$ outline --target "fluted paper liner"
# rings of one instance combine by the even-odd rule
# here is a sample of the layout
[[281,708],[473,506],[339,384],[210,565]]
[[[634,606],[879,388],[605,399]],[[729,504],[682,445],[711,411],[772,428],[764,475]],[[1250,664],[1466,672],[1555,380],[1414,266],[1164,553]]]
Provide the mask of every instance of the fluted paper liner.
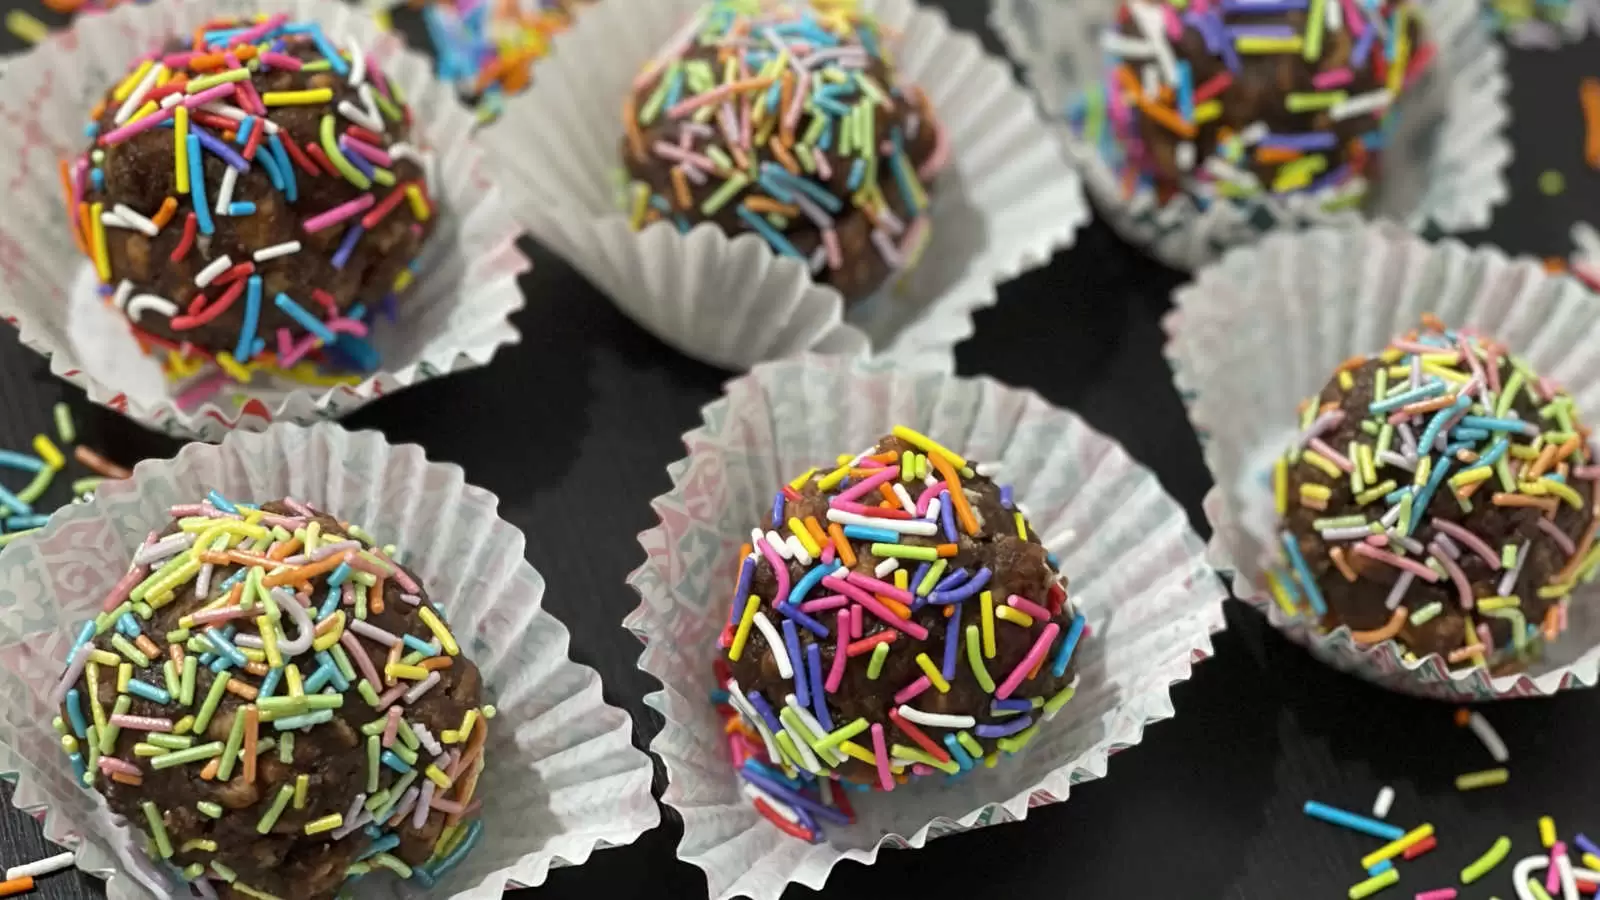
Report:
[[[86,390],[91,400],[110,407],[151,428],[176,436],[216,440],[231,429],[260,430],[275,421],[308,423],[341,416],[377,398],[424,380],[487,364],[498,348],[520,340],[508,317],[525,302],[515,280],[530,264],[513,244],[521,231],[495,188],[483,151],[471,137],[473,118],[459,103],[451,86],[435,80],[429,63],[351,7],[326,0],[161,0],[147,5],[125,4],[105,15],[86,16],[3,67],[6,89],[0,96],[0,180],[6,184],[5,216],[0,217],[0,316],[19,326],[22,343],[49,357],[52,373]],[[430,183],[442,216],[425,248],[414,285],[399,298],[400,320],[378,322],[371,338],[381,354],[381,371],[351,386],[311,387],[261,375],[247,387],[230,381],[221,393],[194,408],[180,407],[155,358],[143,356],[121,313],[102,302],[92,268],[73,245],[56,170],[58,161],[82,153],[89,110],[136,59],[213,17],[282,12],[297,20],[317,20],[335,42],[352,36],[374,52],[389,79],[404,91],[413,112],[417,140],[436,155]]]
[[[168,520],[168,506],[192,501],[212,488],[236,499],[270,500],[289,495],[367,528],[382,542],[393,542],[446,615],[465,652],[480,668],[488,698],[500,709],[491,729],[481,790],[484,837],[468,858],[427,896],[498,900],[505,886],[542,884],[550,866],[583,863],[596,848],[628,844],[659,822],[659,811],[650,793],[652,765],[632,744],[629,715],[604,703],[597,673],[568,659],[569,631],[542,607],[545,581],[524,558],[524,536],[498,516],[495,495],[465,483],[460,467],[430,462],[416,445],[391,446],[378,434],[323,424],[310,428],[279,424],[262,434],[234,433],[219,446],[189,444],[172,460],[142,462],[129,482],[106,483],[93,503],[65,508],[39,534],[18,539],[0,554],[0,771],[18,776],[13,803],[29,811],[43,810],[45,836],[76,850],[78,867],[105,879],[110,900],[169,896],[161,878],[97,794],[78,785],[50,721],[57,713],[48,701],[78,627],[122,573],[147,532]],[[357,897],[419,896],[417,889],[370,876],[359,881]]]
[[664,221],[635,233],[615,202],[623,133],[620,113],[634,78],[702,4],[702,0],[602,0],[583,9],[571,29],[552,38],[552,54],[536,63],[531,90],[507,101],[503,116],[483,134],[502,167],[520,219],[537,238],[579,270],[643,328],[695,359],[732,369],[808,350],[852,354],[871,350],[951,369],[953,346],[973,333],[972,312],[997,302],[996,285],[1049,261],[1054,252],[1068,246],[1089,215],[1078,178],[1005,60],[987,55],[975,36],[953,30],[942,13],[905,0],[861,0],[891,34],[900,81],[922,87],[951,140],[952,160],[932,189],[932,237],[919,266],[847,313],[838,290],[813,282],[803,261],[781,257],[753,233],[732,238],[713,224],[701,224],[686,236]]
[[[1439,50],[1432,71],[1402,96],[1396,130],[1382,153],[1378,175],[1363,204],[1366,216],[1402,221],[1420,233],[1461,233],[1488,226],[1495,208],[1510,197],[1506,174],[1513,152],[1505,133],[1510,121],[1504,53],[1482,21],[1477,3],[1454,0],[1413,0],[1423,11],[1424,26]],[[1066,109],[1090,87],[1099,85],[1107,61],[1099,39],[1123,0],[995,0],[990,21],[1053,120],[1100,213],[1118,232],[1169,265],[1190,271],[1217,259],[1229,248],[1254,241],[1272,229],[1361,224],[1364,213],[1352,210],[1330,213],[1319,208],[1334,193],[1304,194],[1288,198],[1264,196],[1243,202],[1217,202],[1202,212],[1187,195],[1160,206],[1150,190],[1126,199],[1117,176],[1095,147],[1080,139],[1065,119]]]
[[[1147,724],[1172,716],[1169,686],[1188,679],[1193,664],[1211,655],[1211,634],[1223,628],[1222,589],[1181,509],[1118,444],[1033,394],[986,379],[889,369],[884,361],[810,355],[760,366],[728,385],[726,397],[705,408],[703,425],[683,437],[690,455],[668,467],[674,488],[653,502],[661,523],[639,536],[648,560],[628,578],[643,600],[625,623],[647,644],[638,664],[665,686],[645,699],[666,721],[650,748],[665,761],[669,782],[663,799],[682,815],[685,830],[678,856],[706,870],[712,897],[776,898],[791,881],[818,889],[841,859],[872,863],[882,847],[921,847],[931,838],[1026,817],[1030,807],[1066,800],[1073,785],[1106,775],[1107,756],[1138,743]],[[826,829],[825,843],[812,845],[779,832],[740,794],[718,717],[708,700],[717,636],[726,623],[740,545],[770,502],[772,486],[838,454],[869,446],[896,424],[908,425],[977,460],[1002,464],[998,479],[1014,483],[1015,495],[1071,580],[1068,593],[1093,630],[1074,657],[1081,676],[1076,697],[1019,754],[953,782],[925,778],[892,792],[853,795],[857,824]]]
[[1324,635],[1309,618],[1288,615],[1270,598],[1263,572],[1277,557],[1270,467],[1296,436],[1297,404],[1320,390],[1342,360],[1383,350],[1391,338],[1417,327],[1424,312],[1435,314],[1450,327],[1471,326],[1522,355],[1535,370],[1570,390],[1580,411],[1600,412],[1600,325],[1595,297],[1570,278],[1546,274],[1538,260],[1511,260],[1495,249],[1470,250],[1456,241],[1430,244],[1389,223],[1346,230],[1318,229],[1298,235],[1274,235],[1253,248],[1234,251],[1178,292],[1168,323],[1168,353],[1216,484],[1204,503],[1214,531],[1209,549],[1214,566],[1233,573],[1233,592],[1267,615],[1272,624],[1328,664],[1397,691],[1458,701],[1538,696],[1595,684],[1600,674],[1600,589],[1590,585],[1573,591],[1568,628],[1525,673],[1492,677],[1482,668],[1452,670],[1437,653],[1408,663],[1394,640],[1367,647],[1354,643],[1346,626]]

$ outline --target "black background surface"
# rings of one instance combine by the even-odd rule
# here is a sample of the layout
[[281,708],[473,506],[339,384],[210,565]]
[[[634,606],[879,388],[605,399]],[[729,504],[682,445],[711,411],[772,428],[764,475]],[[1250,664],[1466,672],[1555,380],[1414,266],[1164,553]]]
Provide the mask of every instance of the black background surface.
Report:
[[[1107,779],[1075,788],[1069,802],[1032,811],[1027,821],[943,839],[925,851],[886,852],[873,868],[844,863],[821,893],[830,897],[1263,898],[1338,897],[1363,876],[1356,861],[1376,842],[1302,817],[1306,798],[1364,811],[1384,783],[1398,792],[1391,819],[1406,827],[1426,821],[1437,827],[1440,849],[1402,868],[1402,881],[1382,898],[1458,884],[1457,873],[1503,833],[1514,840],[1513,859],[1535,851],[1537,815],[1551,813],[1566,836],[1584,828],[1600,839],[1600,772],[1591,743],[1600,735],[1600,695],[1584,692],[1487,708],[1512,750],[1512,782],[1498,789],[1458,795],[1452,778],[1490,763],[1472,735],[1453,726],[1450,707],[1389,694],[1326,669],[1272,632],[1256,614],[1230,602],[1229,631],[1216,637],[1216,656],[1173,692],[1178,716],[1149,730],[1142,745],[1114,759]],[[573,656],[601,672],[609,701],[630,711],[641,747],[656,733],[659,719],[640,700],[655,683],[634,668],[640,646],[618,623],[638,602],[622,579],[643,557],[633,536],[654,523],[648,500],[669,488],[663,467],[684,453],[679,436],[699,423],[699,408],[716,397],[726,374],[680,357],[627,320],[572,270],[528,243],[537,267],[523,282],[530,306],[515,319],[524,340],[481,371],[431,382],[375,404],[345,421],[350,428],[380,429],[394,442],[420,442],[432,458],[461,464],[470,480],[500,495],[502,516],[528,533],[528,555],[548,581],[547,606],[574,631]],[[999,305],[977,316],[977,335],[957,349],[959,370],[1033,388],[1117,439],[1155,472],[1206,534],[1198,506],[1210,481],[1161,356],[1160,320],[1182,276],[1156,265],[1096,223],[1049,266],[1003,287]],[[1600,174],[1583,167],[1577,83],[1582,75],[1600,75],[1600,40],[1557,51],[1510,52],[1517,158],[1510,171],[1513,200],[1497,210],[1493,229],[1467,238],[1521,253],[1565,256],[1574,219],[1600,219]],[[84,442],[125,463],[174,453],[179,445],[87,403],[80,392],[51,378],[44,362],[0,328],[0,447],[27,448],[33,434],[50,430],[50,404],[71,403]],[[699,870],[674,859],[678,830],[669,810],[666,824],[628,848],[602,852],[581,868],[558,870],[529,898],[701,897],[706,891]],[[15,865],[51,853],[31,819],[7,806],[0,815],[0,865]],[[40,897],[100,898],[95,880],[71,871],[41,882]],[[979,0],[940,0],[957,25],[988,34]],[[1514,896],[1507,864],[1486,882],[1461,890],[1464,900]],[[1567,193],[1545,198],[1534,185],[1547,168],[1567,175]],[[16,38],[0,33],[0,50],[18,50]],[[0,0],[3,10],[38,5]]]

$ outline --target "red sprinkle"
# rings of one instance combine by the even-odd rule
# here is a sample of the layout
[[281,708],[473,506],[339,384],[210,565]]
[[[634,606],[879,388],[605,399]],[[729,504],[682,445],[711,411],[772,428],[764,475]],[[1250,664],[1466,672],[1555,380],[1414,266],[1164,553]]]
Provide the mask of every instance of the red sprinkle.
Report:
[[236,301],[246,286],[246,280],[236,280],[215,302],[205,307],[201,313],[171,318],[170,323],[174,329],[183,330],[199,326],[212,321]]
[[847,645],[847,657],[856,657],[872,651],[878,644],[891,643],[897,638],[898,632],[891,629],[886,629],[866,638],[854,642]]
[[1431,835],[1430,836],[1406,849],[1402,854],[1402,858],[1409,861],[1417,858],[1434,849],[1437,845],[1437,841],[1435,837]]
[[379,147],[387,146],[388,142],[386,138],[376,134],[357,125],[351,124],[346,126],[346,134]]
[[919,729],[899,715],[897,709],[890,709],[888,715],[893,724],[909,737],[930,755],[942,763],[949,763],[952,759],[945,750]]
[[316,177],[319,173],[318,168],[293,140],[279,140],[285,150],[294,162],[309,176]]
[[775,810],[760,797],[755,797],[754,804],[760,814],[782,830],[791,836],[803,839],[809,842],[815,840],[815,835],[811,832],[777,814]]
[[253,261],[248,260],[232,267],[214,279],[212,283],[218,286],[224,286],[234,281],[245,277],[255,272],[255,265]]
[[186,217],[183,233],[177,246],[169,258],[172,262],[180,262],[188,252],[194,241],[197,229],[197,218],[193,212],[189,212]]
[[249,138],[242,153],[244,159],[253,161],[266,129],[264,120],[257,120],[253,127]]
[[312,297],[328,311],[330,315],[338,315],[337,302],[333,296],[321,288],[317,288],[312,290]]
[[405,191],[409,182],[405,182],[396,185],[386,197],[364,215],[360,222],[361,226],[369,231],[373,228],[405,199]]
[[308,143],[305,148],[306,152],[310,155],[327,174],[336,178],[341,178],[343,177],[328,159],[321,148],[315,144]]

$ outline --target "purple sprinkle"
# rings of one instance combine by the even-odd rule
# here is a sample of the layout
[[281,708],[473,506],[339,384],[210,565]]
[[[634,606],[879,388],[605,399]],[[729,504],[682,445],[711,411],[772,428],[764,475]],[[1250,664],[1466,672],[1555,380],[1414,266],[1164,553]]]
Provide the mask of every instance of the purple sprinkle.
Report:
[[822,673],[821,652],[819,645],[813,642],[807,648],[807,666],[809,679],[813,688],[811,693],[812,709],[819,723],[825,731],[832,732],[834,728],[827,706],[824,677]]
[[737,625],[742,616],[743,611],[748,601],[750,584],[753,578],[754,562],[754,555],[747,555],[742,565],[740,574],[733,600],[733,609],[730,620],[730,625]]
[[941,516],[941,522],[947,542],[955,544],[958,540],[954,522],[953,504],[948,490],[940,492]]
[[947,682],[954,680],[957,660],[958,636],[961,630],[962,603],[955,603],[953,611],[948,620],[941,673]]
[[751,705],[774,733],[783,731],[783,725],[763,696],[755,691],[749,691],[746,696]]
[[961,568],[950,574],[935,585],[934,591],[943,591],[953,589],[966,581],[973,574],[969,569]]
[[829,637],[830,632],[828,628],[801,611],[793,602],[786,602],[776,606],[777,611],[781,614],[798,623],[809,631],[821,638]]
[[771,528],[776,529],[780,528],[783,522],[783,518],[785,499],[782,489],[775,493],[771,516]]
[[1002,724],[996,725],[978,725],[975,730],[978,737],[983,738],[997,738],[1009,736],[1024,730],[1032,724],[1032,717],[1027,715],[1017,717]]
[[802,707],[809,706],[810,694],[805,669],[805,659],[801,652],[795,624],[792,619],[785,618],[782,623],[782,630],[792,669],[796,700]]
[[365,230],[360,224],[353,224],[346,232],[338,249],[332,259],[332,264],[336,270],[342,271]]
[[1321,131],[1299,134],[1269,134],[1261,140],[1260,145],[1277,149],[1303,151],[1326,150],[1337,146],[1337,136],[1331,132]]
[[224,142],[212,135],[202,127],[191,123],[190,128],[191,134],[195,135],[203,146],[221,158],[226,164],[242,173],[249,173],[250,165],[247,161]]
[[1006,710],[1022,712],[1030,712],[1033,708],[1032,701],[1027,699],[1011,698],[1013,699],[997,699],[992,702],[992,708],[999,710]]

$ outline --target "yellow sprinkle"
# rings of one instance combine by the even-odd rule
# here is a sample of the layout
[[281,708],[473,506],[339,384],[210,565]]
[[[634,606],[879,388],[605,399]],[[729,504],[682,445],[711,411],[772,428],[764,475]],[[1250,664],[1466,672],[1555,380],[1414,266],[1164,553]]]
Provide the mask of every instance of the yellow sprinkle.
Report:
[[1330,477],[1336,479],[1342,476],[1340,469],[1331,461],[1317,452],[1310,450],[1304,450],[1301,455],[1301,459],[1322,471]]
[[1298,611],[1276,573],[1268,571],[1266,575],[1270,592],[1282,610],[1289,615],[1297,615]]
[[1020,511],[1014,511],[1014,519],[1019,538],[1026,542],[1027,540],[1027,527],[1024,517]]
[[1489,466],[1477,466],[1458,473],[1449,479],[1450,486],[1457,489],[1485,481],[1493,476],[1493,468]]
[[904,426],[895,426],[892,430],[893,435],[926,452],[939,454],[951,462],[955,467],[960,468],[968,465],[966,459],[958,455],[925,435]]
[[1354,384],[1353,377],[1348,369],[1341,369],[1338,374],[1338,379],[1341,390],[1347,392],[1354,388]]
[[296,664],[291,663],[284,669],[285,675],[285,681],[289,696],[294,697],[304,696],[303,683],[301,673]]
[[[789,482],[790,488],[799,491],[802,486],[819,470],[815,467],[813,467],[795,479]],[[848,467],[845,467],[843,472],[848,473]]]
[[307,805],[309,785],[309,775],[305,773],[297,775],[294,787],[293,806],[296,810],[304,809]]
[[102,218],[104,207],[103,203],[97,202],[90,207],[91,231],[91,248],[96,268],[96,272],[102,283],[109,283],[111,279],[111,272],[104,225]]
[[427,625],[439,642],[446,654],[453,657],[460,655],[460,649],[452,634],[430,607],[420,606],[418,613],[419,617]]
[[994,610],[995,616],[1005,621],[1027,628],[1031,628],[1035,621],[1030,615],[1007,605],[1002,605]]
[[1327,501],[1331,496],[1331,490],[1328,486],[1307,483],[1300,485],[1300,493],[1302,497],[1311,497],[1320,500]]
[[986,590],[980,593],[981,620],[981,633],[984,658],[993,659],[997,652],[994,622],[994,606],[991,592]]
[[917,654],[916,661],[919,667],[923,670],[929,681],[940,693],[949,693],[950,684],[943,678],[942,674],[926,652]]
[[839,749],[847,756],[869,765],[876,765],[876,758],[872,752],[850,740],[845,740],[839,744]]
[[425,776],[441,788],[448,789],[453,785],[448,776],[434,764],[429,764],[424,771]]
[[1584,866],[1592,871],[1600,871],[1600,857],[1590,853],[1584,853],[1582,859]]
[[1289,506],[1288,485],[1288,461],[1286,457],[1279,457],[1274,465],[1273,479],[1276,513],[1280,518],[1287,514]]
[[822,550],[818,545],[801,520],[792,516],[788,521],[788,525],[792,533],[799,541],[813,559],[820,557]]
[[1374,486],[1356,496],[1357,504],[1366,505],[1384,497],[1397,488],[1397,484],[1392,478]]
[[1407,849],[1433,835],[1434,829],[1431,824],[1423,824],[1400,838],[1362,858],[1361,863],[1363,869],[1369,869],[1381,862],[1399,855]]
[[298,105],[313,105],[331,102],[333,98],[333,91],[329,88],[320,88],[297,91],[271,91],[262,93],[261,100],[267,107]]
[[419,666],[393,663],[385,665],[385,676],[410,680],[422,680],[427,678],[430,671]]
[[431,210],[419,188],[416,184],[408,184],[405,189],[407,198],[414,217],[420,222],[427,222],[431,217]]
[[60,451],[50,439],[42,433],[35,436],[33,446],[37,455],[53,470],[58,472],[64,469],[66,465],[66,460]]
[[116,86],[112,94],[112,99],[120,104],[127,99],[149,71],[154,64],[152,60],[146,59],[126,78]]
[[893,576],[896,587],[901,590],[907,590],[909,586],[909,573],[903,568],[895,570]]
[[1540,480],[1539,484],[1543,487],[1546,492],[1556,495],[1571,506],[1577,509],[1582,509],[1583,501],[1579,494],[1567,484],[1546,477]]
[[741,657],[748,640],[755,614],[758,610],[760,602],[759,597],[751,595],[748,599],[731,644],[728,658],[732,661],[738,661]]
[[216,354],[216,360],[220,367],[230,376],[240,383],[248,383],[252,377],[251,370],[237,361],[231,353],[225,351]]
[[304,830],[307,835],[313,835],[337,829],[341,827],[343,823],[342,813],[333,813],[309,822],[305,825]]
[[1299,53],[1303,46],[1303,38],[1296,36],[1279,38],[1255,36],[1237,38],[1234,42],[1235,47],[1239,53],[1256,55],[1265,54],[1292,54]]
[[1541,816],[1538,822],[1539,831],[1542,844],[1547,849],[1552,848],[1557,838],[1557,834],[1553,818],[1549,816]]
[[1498,768],[1460,775],[1455,780],[1455,785],[1458,791],[1465,791],[1506,784],[1509,779],[1509,770],[1505,768]]

